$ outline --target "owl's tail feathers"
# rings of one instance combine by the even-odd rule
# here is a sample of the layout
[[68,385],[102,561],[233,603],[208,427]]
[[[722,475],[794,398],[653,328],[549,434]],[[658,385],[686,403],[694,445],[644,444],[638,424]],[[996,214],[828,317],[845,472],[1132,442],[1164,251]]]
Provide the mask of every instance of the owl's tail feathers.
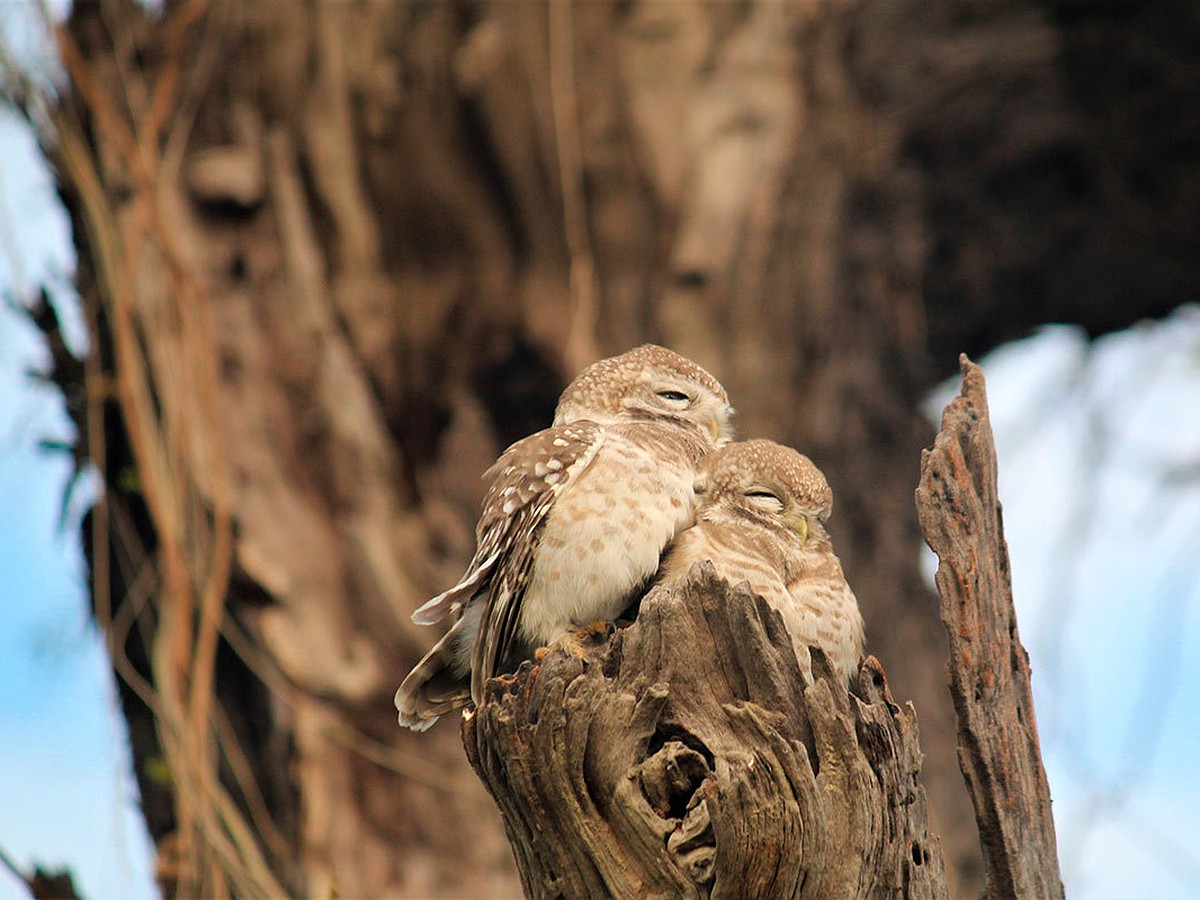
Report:
[[452,612],[466,605],[480,590],[488,578],[500,554],[497,550],[480,561],[478,552],[462,579],[454,586],[432,598],[412,613],[411,619],[415,624],[430,625],[439,622]]
[[404,680],[395,695],[395,704],[399,714],[399,724],[417,731],[425,731],[441,716],[467,705],[470,701],[469,671],[462,665],[460,620],[417,664]]

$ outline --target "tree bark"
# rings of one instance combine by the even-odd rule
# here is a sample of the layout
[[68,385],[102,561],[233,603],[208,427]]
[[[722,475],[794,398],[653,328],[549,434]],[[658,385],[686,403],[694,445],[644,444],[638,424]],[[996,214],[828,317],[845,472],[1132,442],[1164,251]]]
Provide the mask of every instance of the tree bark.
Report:
[[881,668],[872,656],[863,663],[851,694],[818,651],[814,652],[814,683],[806,687],[780,616],[761,599],[716,577],[711,564],[698,564],[683,582],[656,588],[643,600],[636,620],[584,660],[557,650],[510,677],[489,681],[484,704],[463,722],[463,736],[469,760],[500,807],[527,897],[543,898],[600,897],[946,897],[947,889],[940,845],[928,826],[916,717],[911,705],[902,710],[892,700]]
[[987,873],[988,898],[1063,898],[1049,788],[1042,762],[1031,688],[1028,656],[1020,641],[1012,597],[1010,572],[997,489],[997,465],[982,371],[962,355],[963,388],[959,396],[946,409],[934,448],[922,454],[920,482],[916,494],[923,533],[941,561],[936,576],[943,620],[950,638],[950,685],[957,717],[959,758],[974,804]]

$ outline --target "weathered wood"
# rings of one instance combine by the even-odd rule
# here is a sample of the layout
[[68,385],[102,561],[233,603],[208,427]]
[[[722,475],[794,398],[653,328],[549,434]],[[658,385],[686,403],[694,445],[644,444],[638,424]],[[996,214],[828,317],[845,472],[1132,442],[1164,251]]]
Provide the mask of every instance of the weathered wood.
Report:
[[834,678],[823,655],[814,650],[815,682],[805,688],[780,616],[743,586],[732,588],[702,564],[683,583],[656,588],[643,601],[636,621],[583,659],[555,650],[538,665],[526,664],[513,676],[489,682],[483,706],[464,721],[463,736],[469,760],[500,807],[528,897],[944,897],[947,893],[941,845],[928,826],[915,712],[892,702],[881,666],[871,657],[863,663],[852,694]]
[[1019,639],[997,485],[997,465],[982,370],[961,355],[963,385],[960,395],[946,408],[933,450],[923,452],[917,503],[923,534],[941,561],[936,576],[942,615],[951,642],[950,679],[958,726],[960,764],[972,796],[985,857],[988,896],[995,898],[1051,898],[1064,896],[1059,870],[1049,788],[1041,758],[1031,690],[1029,659]]

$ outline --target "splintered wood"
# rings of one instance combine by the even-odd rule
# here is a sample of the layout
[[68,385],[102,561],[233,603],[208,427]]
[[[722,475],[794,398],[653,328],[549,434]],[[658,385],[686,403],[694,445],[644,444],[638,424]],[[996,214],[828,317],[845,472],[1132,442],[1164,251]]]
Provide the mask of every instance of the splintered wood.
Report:
[[1063,898],[1049,790],[1037,735],[1027,653],[1019,640],[997,484],[997,463],[982,371],[964,356],[959,357],[964,381],[960,395],[946,408],[933,449],[923,453],[917,503],[924,538],[940,559],[936,582],[950,643],[950,685],[957,716],[960,763],[974,803],[985,858],[988,898]]
[[700,564],[684,582],[655,589],[642,603],[637,620],[583,660],[555,650],[537,666],[526,664],[513,676],[490,681],[482,707],[465,721],[463,735],[469,758],[503,813],[526,893],[533,897],[946,897],[947,891],[940,843],[928,828],[924,789],[918,781],[921,756],[915,712],[893,703],[882,670],[873,656],[864,661],[851,689],[834,676],[825,655],[814,649],[814,684],[805,687],[783,620],[762,599],[717,578],[710,564]]

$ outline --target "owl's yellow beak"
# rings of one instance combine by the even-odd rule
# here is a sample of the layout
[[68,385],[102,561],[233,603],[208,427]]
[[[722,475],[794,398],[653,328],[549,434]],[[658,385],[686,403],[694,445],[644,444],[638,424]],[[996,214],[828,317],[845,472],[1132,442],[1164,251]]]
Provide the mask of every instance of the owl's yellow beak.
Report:
[[787,524],[800,538],[802,542],[807,540],[809,528],[808,519],[802,513],[797,515],[788,517]]
[[704,423],[707,427],[715,444],[720,447],[729,442],[729,437],[722,439],[722,432],[728,426],[728,422],[731,418],[734,411],[730,407],[724,414],[718,413],[706,419]]

